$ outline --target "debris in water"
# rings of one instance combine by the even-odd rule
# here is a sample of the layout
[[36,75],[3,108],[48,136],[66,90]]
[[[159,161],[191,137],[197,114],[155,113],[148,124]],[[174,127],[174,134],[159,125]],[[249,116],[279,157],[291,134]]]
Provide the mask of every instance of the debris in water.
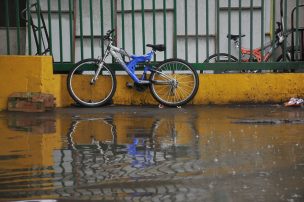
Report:
[[304,100],[300,98],[291,98],[289,101],[284,103],[284,106],[287,107],[298,107],[303,106],[304,102]]

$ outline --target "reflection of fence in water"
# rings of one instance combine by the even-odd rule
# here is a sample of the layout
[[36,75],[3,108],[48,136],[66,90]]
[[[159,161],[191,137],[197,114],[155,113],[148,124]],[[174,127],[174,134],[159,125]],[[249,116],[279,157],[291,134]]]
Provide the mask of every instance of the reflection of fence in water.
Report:
[[[180,184],[178,183],[158,184],[159,181],[174,179],[180,174],[187,172],[199,171],[199,166],[193,168],[193,161],[190,159],[197,159],[197,133],[191,122],[176,122],[172,119],[163,119],[155,121],[149,128],[143,128],[137,127],[137,135],[133,136],[130,144],[117,144],[117,135],[116,127],[112,119],[80,119],[72,122],[70,130],[68,134],[68,148],[56,151],[54,155],[56,159],[54,182],[57,187],[57,194],[64,196],[68,190],[75,186],[80,186],[85,187],[89,185],[99,184],[101,188],[87,188],[74,190],[70,190],[73,194],[86,195],[94,195],[99,194],[108,195],[112,192],[128,193],[122,189],[116,188],[120,183],[120,187],[125,187],[124,184],[133,184],[129,191],[135,193],[139,193],[146,189],[135,181],[142,181],[143,183],[151,181],[154,185],[146,185],[148,190],[155,189],[156,193],[161,193],[161,190],[168,190],[164,193],[168,194],[173,190],[178,191]],[[91,132],[95,130],[91,127],[103,128],[103,134],[104,136],[113,138],[107,140],[101,137],[102,141],[98,139],[91,133],[78,134],[78,129],[83,132],[85,128]],[[83,141],[88,137],[92,138],[90,144],[79,144],[76,140]],[[132,131],[128,130],[125,133],[131,137]],[[139,135],[138,131],[142,131],[143,135]],[[187,142],[187,144],[182,144],[178,142]],[[174,160],[181,159],[178,163]],[[111,135],[104,132],[109,131]],[[187,134],[192,136],[186,138]],[[80,138],[80,135],[87,136]],[[189,139],[180,141],[179,139]],[[142,193],[148,193],[147,190]],[[114,187],[111,192],[112,186]]]

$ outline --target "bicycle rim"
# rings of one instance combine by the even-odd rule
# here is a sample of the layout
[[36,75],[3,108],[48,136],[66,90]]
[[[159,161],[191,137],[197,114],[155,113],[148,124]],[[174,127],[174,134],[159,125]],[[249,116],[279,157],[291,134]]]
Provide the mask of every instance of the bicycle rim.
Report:
[[103,105],[108,103],[108,102],[113,96],[115,92],[116,88],[116,79],[113,72],[105,64],[103,67],[96,81],[91,85],[92,78],[93,78],[98,67],[98,60],[88,59],[89,60],[84,60],[76,64],[76,68],[72,69],[68,76],[67,83],[68,89],[71,96],[77,103],[83,106],[90,107],[95,107]]
[[197,92],[199,83],[198,76],[195,70],[188,64],[181,60],[167,60],[158,67],[155,72],[152,73],[150,79],[151,83],[150,88],[153,97],[161,103],[167,106],[178,106],[183,105],[187,103],[194,97]]

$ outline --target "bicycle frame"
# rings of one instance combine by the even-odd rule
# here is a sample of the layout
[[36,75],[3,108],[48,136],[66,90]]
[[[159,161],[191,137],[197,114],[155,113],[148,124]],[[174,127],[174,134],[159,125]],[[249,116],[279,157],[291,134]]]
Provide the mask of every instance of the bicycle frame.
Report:
[[[240,51],[242,55],[242,57],[241,61],[244,62],[250,62],[250,59],[244,59],[242,58],[246,55],[251,55],[259,62],[263,62],[261,61],[267,62],[271,56],[273,52],[273,50],[279,47],[280,46],[282,46],[283,42],[286,38],[288,36],[288,32],[284,33],[282,32],[282,28],[280,24],[278,23],[279,28],[278,28],[276,32],[276,36],[274,40],[269,41],[269,42],[264,44],[263,49],[260,47],[252,50],[245,48],[243,48],[241,47]],[[239,38],[235,39],[230,39],[233,40],[234,40],[234,44],[237,49],[239,48],[239,40],[242,40]],[[262,50],[264,50],[268,49],[269,47],[269,49],[264,56],[264,54],[262,54]]]
[[[137,63],[150,62],[153,57],[155,53],[154,49],[145,55],[138,56],[136,55],[131,55],[129,54],[124,50],[113,45],[111,40],[113,39],[109,38],[109,43],[105,51],[104,57],[100,60],[99,66],[94,76],[91,81],[91,84],[95,83],[107,57],[108,57],[110,53],[111,55],[129,75],[135,83],[140,84],[150,84],[151,82],[152,81],[146,79],[146,75],[148,71],[153,72],[158,72],[158,74],[168,79],[168,81],[158,81],[154,80],[153,83],[156,83],[160,85],[176,85],[177,81],[174,79],[170,78],[165,74],[156,70],[152,66],[146,65],[144,67],[144,71],[140,79],[136,76],[135,71]],[[122,60],[123,59],[117,55],[119,54],[122,56],[127,56],[130,60],[131,58],[130,62],[126,63]]]
[[[263,50],[265,50],[270,47],[271,47],[264,56],[262,53],[262,48],[260,47],[252,50],[252,53],[250,49],[242,48],[241,47],[241,52],[242,56],[247,55],[251,55],[251,53],[256,58],[258,62],[260,62],[264,61],[264,62],[268,61],[271,56],[273,52],[272,44],[270,42],[266,44],[265,44],[263,48]],[[251,60],[249,59],[242,59],[243,62],[248,62]],[[275,46],[276,49],[279,46]]]
[[[97,78],[102,68],[106,58],[111,54],[111,55],[129,75],[135,83],[142,84],[148,84],[151,82],[148,80],[146,80],[146,75],[147,71],[154,71],[152,67],[150,66],[146,66],[144,67],[144,71],[140,79],[136,76],[135,72],[136,66],[138,63],[145,62],[150,62],[153,57],[155,53],[153,50],[145,55],[140,56],[132,55],[131,56],[124,50],[113,45],[111,39],[108,45],[103,58],[102,58],[97,71],[93,79],[92,78],[92,82],[96,81]],[[130,62],[126,63],[118,56],[118,54],[129,57],[131,59],[132,59]]]

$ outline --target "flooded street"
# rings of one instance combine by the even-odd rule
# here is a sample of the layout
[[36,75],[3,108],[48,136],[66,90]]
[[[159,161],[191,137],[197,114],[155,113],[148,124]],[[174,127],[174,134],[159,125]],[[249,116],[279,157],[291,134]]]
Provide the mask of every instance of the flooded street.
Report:
[[38,114],[0,112],[0,200],[9,201],[40,199],[52,199],[56,201],[168,201],[219,201],[223,202],[264,201],[286,201],[291,202],[304,201],[304,108],[285,108],[277,106],[187,106],[181,109],[169,108],[159,109],[154,106],[142,107],[124,107],[117,106],[94,109],[73,108],[59,109],[54,112]]

